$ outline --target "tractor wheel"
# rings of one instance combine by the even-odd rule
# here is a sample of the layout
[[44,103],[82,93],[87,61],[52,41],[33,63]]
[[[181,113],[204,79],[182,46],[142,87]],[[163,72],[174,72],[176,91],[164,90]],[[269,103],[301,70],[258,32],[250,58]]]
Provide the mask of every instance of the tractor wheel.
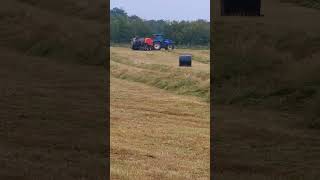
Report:
[[170,50],[169,51],[174,49],[174,46],[172,45],[168,45],[166,48],[166,50]]
[[160,50],[161,48],[161,44],[159,43],[155,43],[154,46],[155,51],[156,50]]

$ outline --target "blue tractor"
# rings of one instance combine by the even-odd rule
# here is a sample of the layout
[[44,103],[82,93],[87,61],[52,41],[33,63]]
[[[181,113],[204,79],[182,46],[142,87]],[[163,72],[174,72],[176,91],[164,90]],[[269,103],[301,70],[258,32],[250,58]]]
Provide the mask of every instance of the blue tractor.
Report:
[[160,49],[165,48],[167,50],[172,50],[176,47],[174,47],[174,43],[173,41],[169,39],[165,39],[162,34],[154,34],[152,35],[153,43],[153,49],[158,50],[162,50]]

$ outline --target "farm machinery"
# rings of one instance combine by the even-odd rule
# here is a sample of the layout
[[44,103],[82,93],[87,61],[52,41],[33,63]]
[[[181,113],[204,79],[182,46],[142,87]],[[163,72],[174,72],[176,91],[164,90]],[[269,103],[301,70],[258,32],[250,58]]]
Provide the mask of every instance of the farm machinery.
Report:
[[131,48],[134,50],[146,50],[144,51],[151,50],[160,50],[163,48],[167,50],[173,50],[174,48],[174,43],[173,41],[169,39],[165,39],[162,34],[153,34],[151,38],[139,37],[134,37],[131,42]]

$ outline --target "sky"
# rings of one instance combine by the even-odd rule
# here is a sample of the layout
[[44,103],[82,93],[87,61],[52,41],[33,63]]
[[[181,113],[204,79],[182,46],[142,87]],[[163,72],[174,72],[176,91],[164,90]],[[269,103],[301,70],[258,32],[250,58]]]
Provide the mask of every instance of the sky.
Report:
[[153,19],[154,20],[158,20],[162,19],[167,20],[194,20],[201,19],[210,20],[210,0],[110,0],[110,4],[111,8],[117,7],[123,9],[127,12],[129,16],[136,15],[144,19],[149,20]]

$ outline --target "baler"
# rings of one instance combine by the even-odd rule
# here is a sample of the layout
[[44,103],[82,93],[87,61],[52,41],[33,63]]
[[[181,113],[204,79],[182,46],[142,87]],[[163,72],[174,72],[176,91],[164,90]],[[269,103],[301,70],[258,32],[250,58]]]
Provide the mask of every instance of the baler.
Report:
[[165,50],[170,50],[174,49],[174,43],[172,40],[168,39],[164,39],[162,34],[153,34],[151,38],[135,37],[132,39],[131,44],[131,48],[134,50],[160,50],[163,48],[167,49]]

